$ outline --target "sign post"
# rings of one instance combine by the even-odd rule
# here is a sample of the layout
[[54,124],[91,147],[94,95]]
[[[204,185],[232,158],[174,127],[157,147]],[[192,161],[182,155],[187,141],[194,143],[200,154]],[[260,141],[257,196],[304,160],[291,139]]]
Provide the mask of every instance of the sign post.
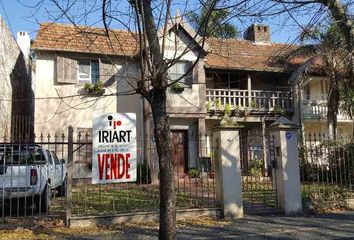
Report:
[[137,175],[137,154],[136,131],[136,113],[106,113],[102,114],[94,114],[93,123],[93,135],[92,168],[92,184],[100,184],[126,182],[132,182],[136,181]]

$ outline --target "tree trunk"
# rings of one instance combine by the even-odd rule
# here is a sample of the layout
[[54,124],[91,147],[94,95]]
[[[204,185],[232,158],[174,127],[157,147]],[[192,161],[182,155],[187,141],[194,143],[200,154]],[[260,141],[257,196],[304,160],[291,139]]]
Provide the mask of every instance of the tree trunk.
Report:
[[173,169],[172,156],[172,148],[170,134],[170,128],[169,121],[166,110],[166,91],[163,89],[153,89],[151,100],[151,105],[154,123],[154,132],[159,160],[160,192],[160,210],[159,233],[159,239],[175,239],[176,231],[175,192],[174,187]]
[[336,63],[334,58],[331,59],[327,59],[327,61],[330,67],[331,71],[329,74],[330,78],[330,86],[327,105],[328,108],[327,117],[328,122],[330,139],[336,140],[337,121],[337,117],[339,105],[339,95],[338,76],[336,70]]

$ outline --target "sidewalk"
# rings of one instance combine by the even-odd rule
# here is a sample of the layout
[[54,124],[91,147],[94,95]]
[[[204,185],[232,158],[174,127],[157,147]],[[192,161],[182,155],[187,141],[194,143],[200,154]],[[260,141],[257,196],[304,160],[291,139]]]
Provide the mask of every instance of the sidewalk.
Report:
[[[178,223],[178,239],[354,239],[354,212],[344,212],[310,216],[303,216],[287,217],[279,215],[275,216],[247,216],[241,220],[216,220],[207,218],[197,219],[192,219]],[[86,228],[82,229],[67,229],[63,227],[49,227],[41,226],[32,230],[20,229],[9,232],[0,232],[0,239],[105,239],[157,239],[158,227],[157,223],[148,223],[143,226],[139,225],[128,224],[123,226],[99,227]]]

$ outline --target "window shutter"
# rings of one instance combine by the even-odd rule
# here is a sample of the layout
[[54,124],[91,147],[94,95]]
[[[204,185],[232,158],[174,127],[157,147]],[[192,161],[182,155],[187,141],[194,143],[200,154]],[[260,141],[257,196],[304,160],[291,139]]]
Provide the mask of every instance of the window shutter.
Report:
[[65,83],[76,84],[77,82],[77,64],[76,60],[75,60],[68,58],[58,56],[56,64],[57,64],[57,83]]
[[196,65],[193,69],[189,69],[193,67],[193,62],[190,61],[186,63],[186,67],[185,71],[186,71],[190,70],[190,72],[185,76],[186,82],[185,80],[186,84],[190,84],[194,83],[194,80],[198,78],[195,77],[196,72],[197,74],[198,65]]
[[99,59],[99,76],[100,74],[99,80],[102,80],[100,81],[105,82],[107,79],[107,72],[105,67],[104,66],[104,62],[103,64],[101,59]]

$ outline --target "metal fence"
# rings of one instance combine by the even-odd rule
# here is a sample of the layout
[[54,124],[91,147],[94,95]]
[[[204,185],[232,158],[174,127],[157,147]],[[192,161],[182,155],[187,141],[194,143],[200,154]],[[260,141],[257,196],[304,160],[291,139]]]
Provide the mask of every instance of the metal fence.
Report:
[[[159,207],[159,184],[158,163],[156,147],[152,140],[147,146],[138,146],[137,161],[137,182],[128,183],[92,184],[91,176],[92,168],[92,140],[91,131],[83,129],[74,133],[72,127],[67,134],[40,134],[29,139],[23,138],[14,140],[8,139],[0,141],[0,217],[1,223],[11,223],[20,220],[24,223],[33,221],[33,219],[52,218],[69,219],[74,216],[79,216],[113,214],[149,211],[157,211]],[[172,132],[171,136],[173,144],[174,180],[176,195],[176,204],[178,209],[216,207],[214,171],[214,148],[208,145],[206,140],[208,137],[186,132],[180,133]]]
[[256,131],[243,131],[240,144],[241,154],[242,184],[244,209],[246,213],[257,213],[265,211],[278,210],[277,191],[275,182],[276,178],[274,168],[275,157],[274,144],[274,136],[266,135],[263,136],[262,132]]
[[313,209],[321,210],[324,208],[346,208],[346,198],[352,198],[354,190],[354,144],[353,139],[340,137],[335,140],[329,138],[328,135],[321,133],[313,133],[305,136],[305,141],[299,145],[300,171],[301,187],[303,203],[305,209]]
[[[158,163],[156,147],[152,140],[151,143],[143,148],[138,146],[137,171],[137,181],[132,183],[124,183],[92,184],[89,175],[90,170],[86,168],[86,164],[78,164],[74,161],[74,167],[72,191],[72,216],[99,215],[119,213],[125,213],[151,211],[157,211],[159,208],[159,185],[158,168],[155,167]],[[172,132],[171,136],[173,145],[174,180],[176,196],[176,204],[178,209],[212,207],[216,206],[215,195],[214,167],[213,148],[210,146],[205,146],[205,138],[184,132]],[[91,152],[91,144],[83,139],[81,148],[77,149],[76,156],[88,156],[86,152]],[[87,158],[79,157],[83,163],[91,163],[91,157]],[[209,155],[201,156],[202,151]],[[87,134],[84,138],[90,138]]]
[[3,138],[0,142],[0,209],[0,219],[2,223],[12,222],[15,218],[27,221],[31,217],[44,217],[63,216],[65,205],[65,196],[66,180],[65,159],[67,155],[67,140],[65,135],[45,135],[41,134],[38,136],[31,136],[31,138],[18,138],[14,140]]

